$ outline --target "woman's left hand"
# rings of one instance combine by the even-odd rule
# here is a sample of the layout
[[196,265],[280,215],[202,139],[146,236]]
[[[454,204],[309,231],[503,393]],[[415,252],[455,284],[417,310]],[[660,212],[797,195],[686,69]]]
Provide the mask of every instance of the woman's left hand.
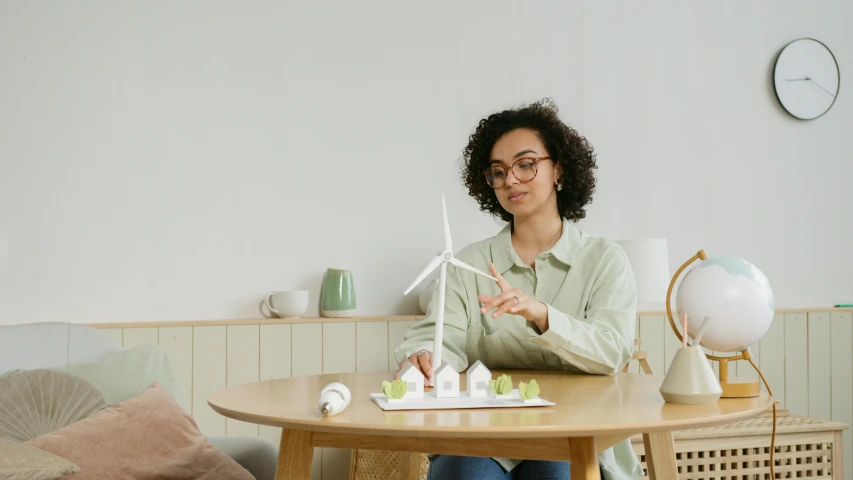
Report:
[[548,310],[545,304],[535,298],[528,296],[522,291],[511,286],[497,271],[494,265],[490,264],[489,268],[491,275],[497,279],[497,284],[502,291],[498,296],[479,295],[478,299],[483,305],[480,311],[484,314],[494,309],[498,309],[492,314],[492,318],[497,318],[505,313],[517,314],[536,324],[540,331],[544,333],[547,329]]

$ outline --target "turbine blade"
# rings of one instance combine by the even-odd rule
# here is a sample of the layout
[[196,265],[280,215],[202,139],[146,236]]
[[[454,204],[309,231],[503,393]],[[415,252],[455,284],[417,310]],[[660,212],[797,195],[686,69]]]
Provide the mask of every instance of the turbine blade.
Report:
[[488,274],[485,273],[453,257],[448,261],[457,267],[468,270],[476,274],[483,276],[497,282],[497,279]]
[[442,202],[443,214],[444,228],[446,243],[446,250],[451,252],[453,252],[452,247],[452,243],[447,214],[446,210],[445,199],[444,194],[442,194]]
[[404,291],[404,295],[406,295],[426,277],[443,261],[443,256],[435,256],[409,287]]

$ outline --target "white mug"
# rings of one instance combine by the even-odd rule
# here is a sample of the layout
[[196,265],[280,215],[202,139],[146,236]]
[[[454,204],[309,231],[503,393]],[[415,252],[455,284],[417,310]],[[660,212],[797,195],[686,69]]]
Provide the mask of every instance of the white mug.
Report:
[[281,318],[296,318],[300,317],[307,311],[309,304],[309,291],[305,290],[295,290],[293,291],[274,291],[269,293],[266,297],[263,303],[272,314]]

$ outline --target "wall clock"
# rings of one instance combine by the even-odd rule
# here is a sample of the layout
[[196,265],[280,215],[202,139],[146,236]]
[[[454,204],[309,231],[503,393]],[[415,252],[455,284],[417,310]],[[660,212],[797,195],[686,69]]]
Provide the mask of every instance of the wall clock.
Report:
[[840,75],[836,59],[825,44],[810,38],[801,38],[791,42],[784,47],[777,57],[774,69],[774,87],[777,98],[785,110],[794,117],[805,120],[818,118],[828,111],[835,101],[839,90]]

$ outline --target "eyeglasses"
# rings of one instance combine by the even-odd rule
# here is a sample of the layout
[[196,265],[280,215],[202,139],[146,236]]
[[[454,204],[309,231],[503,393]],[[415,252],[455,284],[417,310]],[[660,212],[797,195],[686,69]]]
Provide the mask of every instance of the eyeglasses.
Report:
[[[510,169],[515,177],[521,183],[525,183],[531,181],[536,177],[538,169],[538,163],[542,161],[552,159],[548,156],[534,158],[522,158],[513,163]],[[501,188],[506,185],[508,169],[502,165],[495,164],[486,169],[483,173],[489,186],[495,189]]]

